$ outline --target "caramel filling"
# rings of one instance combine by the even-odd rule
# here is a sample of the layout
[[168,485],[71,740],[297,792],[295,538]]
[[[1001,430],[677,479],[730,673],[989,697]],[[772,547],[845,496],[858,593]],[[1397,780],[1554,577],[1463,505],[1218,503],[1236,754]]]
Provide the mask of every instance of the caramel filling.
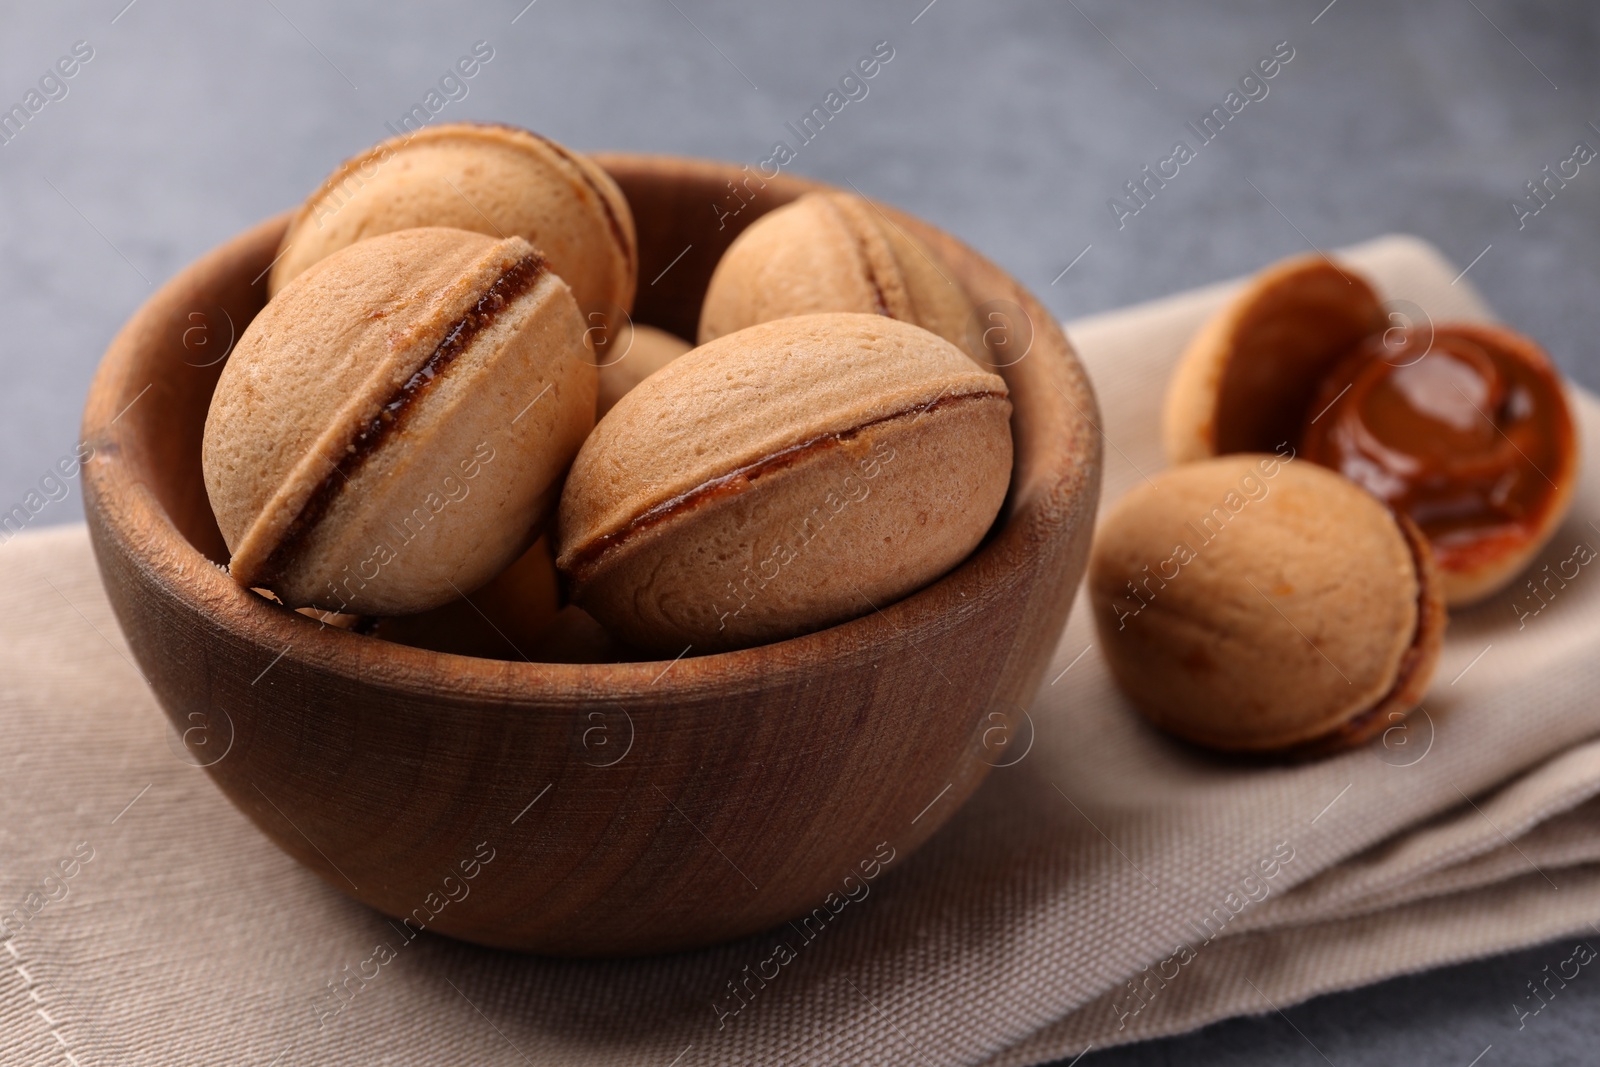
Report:
[[386,400],[375,417],[358,425],[339,460],[310,494],[267,559],[257,580],[262,584],[270,584],[288,570],[307,538],[353,476],[380,446],[401,428],[418,401],[484,330],[488,329],[507,306],[533,288],[547,268],[541,256],[534,254],[517,260],[486,288],[473,307],[457,320],[415,372]]
[[1006,399],[1006,395],[992,390],[954,395],[942,395],[929,402],[867,421],[845,430],[822,434],[781,449],[726,474],[706,481],[687,491],[645,510],[614,532],[597,536],[575,551],[567,570],[581,579],[605,554],[653,527],[714,500],[736,495],[747,490],[759,479],[854,438],[867,429],[900,419],[914,419],[957,403],[994,398]]
[[1536,538],[1558,495],[1555,479],[1564,473],[1573,435],[1570,419],[1555,373],[1497,345],[1486,330],[1438,328],[1429,342],[1428,331],[1405,331],[1397,346],[1388,342],[1399,331],[1368,337],[1326,375],[1309,410],[1301,450],[1310,461],[1335,469],[1412,519],[1426,535],[1443,570],[1468,571]]

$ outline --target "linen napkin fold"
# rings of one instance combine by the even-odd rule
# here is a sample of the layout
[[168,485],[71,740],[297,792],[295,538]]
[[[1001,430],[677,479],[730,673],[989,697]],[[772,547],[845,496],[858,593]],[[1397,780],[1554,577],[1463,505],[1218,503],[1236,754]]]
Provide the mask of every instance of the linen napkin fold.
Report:
[[[1031,713],[1031,748],[994,772],[968,805],[916,855],[894,860],[865,896],[808,938],[787,927],[702,951],[634,961],[561,961],[488,950],[425,934],[408,941],[380,916],[336,893],[276,850],[191,766],[132,663],[103,596],[81,526],[23,534],[0,549],[0,1061],[21,1064],[638,1063],[668,1067],[745,1063],[1031,1064],[1294,1003],[1312,995],[1588,929],[1600,904],[1600,706],[1600,581],[1585,568],[1532,616],[1513,590],[1454,617],[1424,712],[1365,748],[1308,766],[1248,767],[1172,743],[1142,724],[1109,681],[1080,601]],[[1068,325],[1102,399],[1108,501],[1161,467],[1157,419],[1166,375],[1186,339],[1229,290],[1222,285]],[[1408,317],[1484,319],[1485,306],[1436,251],[1411,238],[1385,238],[1345,252]],[[1600,547],[1597,457],[1591,443],[1574,513],[1535,566],[1570,558],[1577,544]],[[1600,440],[1600,403],[1578,398],[1583,441]]]

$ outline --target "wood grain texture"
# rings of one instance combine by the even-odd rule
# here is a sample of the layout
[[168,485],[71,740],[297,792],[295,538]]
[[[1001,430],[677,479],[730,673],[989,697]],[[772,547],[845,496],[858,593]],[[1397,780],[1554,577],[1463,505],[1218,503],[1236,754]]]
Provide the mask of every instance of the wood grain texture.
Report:
[[[697,947],[760,930],[810,910],[886,841],[899,863],[955,811],[1002,756],[983,744],[991,713],[1025,705],[1040,682],[1086,564],[1102,461],[1094,397],[1081,367],[1051,316],[1014,281],[959,242],[888,208],[893,222],[931,245],[977,300],[1010,300],[1030,318],[1035,338],[1026,357],[1002,370],[1013,390],[1016,461],[1011,493],[994,530],[967,562],[920,593],[823,632],[743,651],[663,662],[582,665],[505,662],[432,653],[326,627],[237,587],[218,565],[227,558],[200,480],[199,437],[218,372],[216,343],[241,330],[265,300],[264,277],[287,217],[274,218],[227,242],[164,285],[115,338],[91,387],[83,434],[96,451],[84,474],[89,525],[104,582],[129,643],[156,695],[180,731],[203,718],[232,745],[208,770],[225,794],[286,852],[337,888],[392,916],[414,916],[430,930],[486,944],[562,955],[626,955]],[[691,337],[715,258],[744,224],[817,185],[780,177],[719,230],[734,166],[659,157],[600,155],[631,201],[641,240],[637,319]],[[460,865],[492,851],[493,859],[464,882]]]

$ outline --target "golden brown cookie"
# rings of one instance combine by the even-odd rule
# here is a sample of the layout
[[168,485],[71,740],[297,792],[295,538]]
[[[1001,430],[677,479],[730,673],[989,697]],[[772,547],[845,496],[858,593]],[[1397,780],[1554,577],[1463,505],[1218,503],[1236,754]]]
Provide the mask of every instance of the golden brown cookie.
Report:
[[874,314],[820,314],[781,319],[724,336],[675,360],[624,396],[588,438],[568,477],[559,512],[558,566],[569,579],[573,599],[629,644],[669,655],[734,648],[798,635],[867,613],[940,577],[974,549],[993,521],[1007,491],[1011,464],[1008,391],[1003,379],[980,369],[953,345],[916,326]]
[[641,657],[624,647],[590,615],[577,606],[569,604],[560,610],[552,624],[537,644],[535,657],[538,662],[573,664],[594,664],[627,662]]
[[599,393],[596,418],[601,418],[628,392],[644,379],[691,349],[690,344],[674,335],[654,327],[630,322],[614,337],[610,337],[596,353],[599,375]]
[[525,549],[554,507],[562,475],[592,424],[597,377],[583,340],[583,322],[569,289],[521,237],[500,241],[456,229],[428,228],[396,232],[353,244],[320,262],[287,286],[245,329],[217,384],[204,432],[202,462],[208,495],[231,556],[230,572],[243,587],[269,587],[285,604],[370,615],[408,614],[437,607],[486,582]]
[[635,228],[627,201],[613,180],[592,160],[553,141],[512,125],[448,122],[386,140],[345,162],[310,196],[293,217],[268,280],[273,295],[312,264],[357,240],[403,229],[440,226],[464,229],[495,237],[519,236],[529,241],[570,288],[582,309],[630,311],[636,282],[637,260]]
[[812,192],[761,217],[737,237],[720,259],[708,287],[701,313],[699,340],[702,344],[749,326],[789,316],[821,312],[874,313],[924,327],[973,355],[968,336],[973,310],[969,297],[947,268],[938,263],[933,252],[894,224],[872,202],[849,193]]
[[483,586],[440,607],[419,614],[366,619],[356,628],[370,636],[430,650],[484,658],[544,662],[540,649],[560,610],[557,578],[548,538],[542,537],[507,568]]
[[1437,663],[1446,618],[1438,575],[1426,542],[1412,525],[1352,482],[1322,467],[1277,455],[1236,454],[1175,467],[1131,491],[1112,508],[1097,532],[1090,563],[1089,594],[1101,646],[1115,680],[1152,723],[1181,737],[1215,749],[1250,752],[1327,751],[1360,743],[1401,721],[1419,703]]

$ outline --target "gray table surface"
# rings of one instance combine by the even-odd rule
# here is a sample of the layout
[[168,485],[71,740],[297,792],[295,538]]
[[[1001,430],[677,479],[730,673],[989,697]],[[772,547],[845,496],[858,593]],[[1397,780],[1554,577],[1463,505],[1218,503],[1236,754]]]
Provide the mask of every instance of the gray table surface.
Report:
[[[102,349],[158,282],[228,235],[299,200],[340,159],[378,139],[477,41],[488,41],[494,56],[440,118],[500,119],[533,127],[574,146],[692,154],[756,163],[880,40],[894,57],[797,157],[791,168],[896,203],[952,231],[1012,271],[1064,318],[1111,308],[1252,270],[1281,255],[1401,230],[1423,235],[1461,264],[1503,317],[1539,338],[1574,379],[1598,389],[1600,165],[1586,166],[1536,215],[1519,220],[1510,201],[1582,141],[1600,147],[1600,5],[1499,0],[1225,2],[980,3],[976,0],[755,4],[721,0],[484,0],[470,5],[274,0],[245,6],[152,0],[6,4],[0,19],[0,107],[9,108],[81,40],[93,55],[0,151],[0,317],[6,325],[0,411],[0,511],[21,500],[75,443],[80,405]],[[1179,1062],[1467,1064],[1493,1044],[1480,1063],[1593,1063],[1600,986],[1578,982],[1519,1033],[1512,1008],[1526,981],[1569,949],[1555,945],[1319,999],[1278,1016],[1230,1021],[1185,1037],[1089,1054],[1080,1066]],[[1246,108],[1136,215],[1119,221],[1107,204],[1282,41],[1294,56]],[[80,519],[76,488],[38,514],[39,525]]]

